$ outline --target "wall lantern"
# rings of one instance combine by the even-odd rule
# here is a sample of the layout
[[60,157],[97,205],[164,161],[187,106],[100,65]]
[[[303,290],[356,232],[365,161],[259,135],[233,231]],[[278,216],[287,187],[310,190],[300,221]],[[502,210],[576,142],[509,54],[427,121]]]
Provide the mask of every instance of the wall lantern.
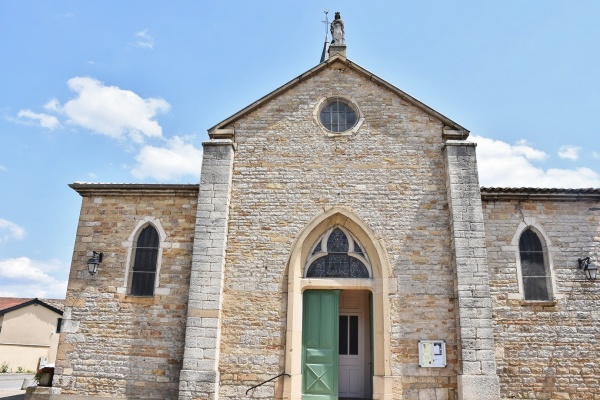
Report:
[[595,280],[597,275],[597,271],[598,267],[595,265],[590,265],[590,257],[586,257],[582,259],[578,259],[579,267],[579,269],[583,269],[588,280]]
[[88,259],[87,264],[88,270],[90,274],[90,275],[94,275],[97,273],[99,264],[102,262],[103,257],[103,253],[98,253],[100,252],[93,251],[93,253],[92,257]]

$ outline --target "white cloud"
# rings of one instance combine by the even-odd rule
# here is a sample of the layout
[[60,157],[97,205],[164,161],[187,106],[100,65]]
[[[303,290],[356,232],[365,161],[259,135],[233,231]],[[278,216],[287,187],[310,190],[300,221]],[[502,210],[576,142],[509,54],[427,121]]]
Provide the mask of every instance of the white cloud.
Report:
[[54,271],[60,272],[68,271],[68,266],[57,260],[34,261],[26,257],[19,257],[10,259],[0,260],[0,282],[2,282],[0,289],[0,296],[5,297],[31,297],[54,298],[64,298],[66,292],[67,280],[60,280],[48,273]]
[[148,29],[146,29],[135,33],[135,35],[138,40],[131,45],[138,47],[150,49],[153,49],[154,45],[154,40],[148,33]]
[[57,128],[61,126],[59,120],[54,116],[46,114],[40,113],[36,113],[27,109],[19,111],[18,117],[23,119],[23,118],[34,121],[42,127],[48,129],[52,130]]
[[538,161],[547,157],[546,153],[521,143],[513,145],[500,141],[478,136],[470,136],[471,140],[477,143],[477,154],[480,184],[489,187],[534,187],[557,188],[579,188],[600,187],[600,174],[588,168],[560,169],[545,169],[533,166],[532,161]]
[[560,158],[565,159],[574,160],[578,160],[579,158],[579,152],[581,149],[581,147],[574,146],[570,145],[564,145],[559,148],[558,154]]
[[60,112],[61,109],[60,104],[58,100],[54,98],[49,101],[44,105],[44,109],[55,112]]
[[10,221],[0,218],[0,243],[4,242],[10,239],[20,240],[24,238],[26,234],[26,232],[24,228]]
[[523,139],[518,141],[516,146],[511,146],[511,152],[516,155],[520,155],[524,157],[529,160],[533,160],[540,161],[549,157],[545,152],[535,149],[528,145],[526,140]]
[[38,261],[32,260],[26,257],[19,257],[0,260],[0,280],[3,284],[0,288],[0,296],[7,297],[29,297],[64,298],[67,291],[67,280],[60,280],[50,274],[52,272],[67,272],[69,267],[57,260],[50,260]]
[[600,153],[595,151],[593,151],[592,154],[593,157],[597,159],[600,159]]
[[169,112],[170,106],[164,99],[156,98],[142,98],[134,92],[114,86],[106,86],[98,80],[88,77],[74,77],[67,82],[69,88],[77,94],[77,98],[67,101],[62,107],[55,98],[45,105],[45,109],[63,113],[68,119],[68,123],[86,128],[98,133],[119,139],[129,138],[137,143],[142,143],[145,137],[162,137],[162,128],[155,119],[158,113]]
[[166,147],[144,146],[136,158],[138,165],[131,170],[132,175],[138,178],[144,178],[148,177],[165,181],[175,180],[186,175],[199,176],[202,159],[202,150],[196,148],[181,137],[174,137],[168,141]]
[[4,172],[9,170],[3,165],[0,165],[0,172],[4,171]]

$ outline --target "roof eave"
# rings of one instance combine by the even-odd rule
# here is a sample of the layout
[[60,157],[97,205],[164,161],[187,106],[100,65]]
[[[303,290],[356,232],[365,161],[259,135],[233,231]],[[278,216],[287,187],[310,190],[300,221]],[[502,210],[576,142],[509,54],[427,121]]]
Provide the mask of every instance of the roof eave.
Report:
[[506,188],[482,187],[481,192],[482,200],[486,201],[503,200],[533,200],[538,201],[542,200],[563,201],[600,201],[600,189],[591,188],[581,189],[563,189],[541,188]]
[[68,185],[68,186],[79,193],[83,197],[99,194],[106,195],[130,195],[134,194],[157,195],[171,195],[176,194],[194,196],[198,194],[199,184],[122,184],[100,183],[88,183],[76,182]]

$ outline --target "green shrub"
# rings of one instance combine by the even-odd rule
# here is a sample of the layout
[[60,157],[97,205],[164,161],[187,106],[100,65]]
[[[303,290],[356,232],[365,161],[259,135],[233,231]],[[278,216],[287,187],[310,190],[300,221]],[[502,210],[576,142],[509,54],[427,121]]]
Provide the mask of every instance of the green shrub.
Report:
[[6,373],[10,372],[10,370],[8,362],[2,362],[4,363],[0,364],[0,373]]
[[18,366],[16,370],[17,373],[23,373],[25,372],[23,367],[19,366]]

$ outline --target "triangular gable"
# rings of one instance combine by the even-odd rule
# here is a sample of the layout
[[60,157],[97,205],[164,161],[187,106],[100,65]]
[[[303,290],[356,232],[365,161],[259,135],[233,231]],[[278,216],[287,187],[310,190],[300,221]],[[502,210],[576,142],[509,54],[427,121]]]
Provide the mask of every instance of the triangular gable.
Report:
[[319,72],[330,67],[335,67],[337,63],[342,67],[349,68],[361,74],[377,84],[385,87],[410,104],[421,110],[444,123],[444,138],[448,139],[465,140],[468,136],[470,131],[438,112],[386,81],[340,55],[335,55],[323,62],[268,94],[226,119],[217,124],[208,130],[209,136],[214,139],[221,137],[219,130],[225,129],[224,135],[230,136],[232,132],[227,127],[246,115],[259,108],[272,99],[278,96]]
[[[44,301],[37,298],[3,298],[7,301],[0,302],[0,315],[31,305],[36,304],[43,306],[63,316],[63,311],[60,309]],[[53,300],[53,302],[57,302],[60,300]]]

